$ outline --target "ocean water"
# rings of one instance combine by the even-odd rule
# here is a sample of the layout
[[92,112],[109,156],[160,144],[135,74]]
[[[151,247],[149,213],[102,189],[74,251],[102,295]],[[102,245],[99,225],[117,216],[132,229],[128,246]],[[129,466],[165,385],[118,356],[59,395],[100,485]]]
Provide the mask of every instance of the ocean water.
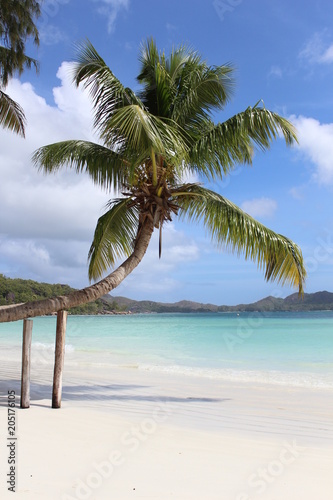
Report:
[[[158,314],[115,316],[68,316],[66,339],[66,360],[84,359],[87,365],[109,365],[134,368],[147,371],[180,374],[191,377],[292,386],[333,389],[333,311],[322,312],[294,313],[186,314]],[[43,317],[33,319],[33,331],[32,352],[40,361],[51,360],[53,355],[56,325],[56,317]],[[9,356],[14,351],[20,351],[22,339],[22,321],[13,323],[0,324],[0,345],[3,357]]]

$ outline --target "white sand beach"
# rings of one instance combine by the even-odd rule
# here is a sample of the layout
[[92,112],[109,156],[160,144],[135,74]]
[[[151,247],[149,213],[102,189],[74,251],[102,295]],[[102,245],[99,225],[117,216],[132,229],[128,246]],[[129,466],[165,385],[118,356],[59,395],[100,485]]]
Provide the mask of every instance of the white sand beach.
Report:
[[[113,367],[103,363],[90,365],[82,354],[68,353],[65,362],[62,409],[51,409],[52,379],[52,364],[35,362],[31,374],[31,408],[16,410],[17,436],[16,449],[17,457],[16,498],[60,500],[85,499],[104,500],[108,499],[247,500],[331,500],[333,493],[333,400],[331,391],[322,389],[287,388],[269,385],[247,385],[139,370],[134,367]],[[0,483],[1,498],[12,498],[6,484],[7,464],[7,391],[15,390],[19,404],[20,382],[20,352],[1,358],[0,445]]]

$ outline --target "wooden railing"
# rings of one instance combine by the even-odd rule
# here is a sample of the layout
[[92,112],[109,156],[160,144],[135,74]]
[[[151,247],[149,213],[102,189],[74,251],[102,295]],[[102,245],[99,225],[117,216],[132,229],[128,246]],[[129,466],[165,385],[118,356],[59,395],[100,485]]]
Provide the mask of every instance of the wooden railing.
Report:
[[[64,362],[66,325],[67,321],[67,311],[61,310],[57,314],[55,349],[55,357],[53,381],[52,402],[52,408],[61,408],[62,383],[62,377]],[[31,359],[31,346],[32,338],[33,320],[29,319],[25,319],[23,323],[22,363],[21,380],[21,395],[20,408],[30,408],[30,381]]]

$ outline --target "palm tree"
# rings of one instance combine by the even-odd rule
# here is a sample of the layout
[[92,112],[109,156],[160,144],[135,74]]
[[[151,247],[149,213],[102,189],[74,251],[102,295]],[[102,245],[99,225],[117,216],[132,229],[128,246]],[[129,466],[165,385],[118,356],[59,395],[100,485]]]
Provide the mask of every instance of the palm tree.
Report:
[[41,12],[39,2],[35,0],[24,0],[20,1],[2,0],[0,4],[0,126],[7,128],[24,137],[25,133],[25,116],[22,108],[2,90],[6,88],[9,79],[16,74],[21,75],[24,69],[34,67],[38,72],[38,62],[34,59],[25,54],[25,45],[27,38],[32,38],[34,44],[39,46],[39,36],[37,28],[34,22],[34,18],[38,18]]
[[6,86],[10,77],[17,73],[21,75],[24,69],[33,66],[38,70],[38,62],[25,54],[25,42],[30,37],[35,45],[39,46],[39,34],[33,18],[39,18],[41,13],[40,4],[37,0],[22,0],[18,2],[11,0],[1,0],[0,9],[0,69],[1,83]]
[[34,163],[45,173],[53,172],[66,165],[79,172],[87,172],[95,183],[107,190],[112,187],[118,191],[119,197],[110,201],[106,213],[99,218],[89,254],[89,279],[99,279],[120,258],[127,257],[123,264],[101,281],[68,296],[14,307],[2,313],[1,322],[58,311],[93,300],[112,290],[139,264],[145,253],[154,230],[160,231],[160,251],[163,225],[176,216],[185,221],[203,223],[214,242],[254,261],[264,270],[266,279],[293,285],[302,293],[306,274],[300,249],[289,239],[268,229],[221,195],[204,187],[201,183],[190,183],[183,180],[185,171],[196,175],[201,180],[220,181],[239,163],[251,163],[255,146],[263,150],[268,149],[273,139],[282,134],[288,146],[296,140],[295,129],[286,119],[268,110],[260,102],[221,123],[214,123],[211,118],[214,111],[224,109],[230,98],[233,87],[232,69],[230,65],[210,66],[195,52],[184,47],[172,51],[169,57],[159,53],[153,39],[142,46],[140,58],[141,69],[137,79],[141,86],[140,92],[136,93],[122,85],[88,40],[79,46],[78,58],[73,71],[73,80],[78,87],[81,83],[90,92],[94,110],[94,126],[101,140],[100,144],[77,140],[70,140],[42,147],[34,153]]

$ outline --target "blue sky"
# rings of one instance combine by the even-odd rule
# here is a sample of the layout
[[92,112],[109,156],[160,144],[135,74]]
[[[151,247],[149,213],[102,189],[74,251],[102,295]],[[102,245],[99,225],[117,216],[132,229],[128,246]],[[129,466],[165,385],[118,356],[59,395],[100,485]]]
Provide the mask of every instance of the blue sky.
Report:
[[[92,185],[89,179],[66,170],[48,177],[36,171],[30,160],[32,152],[40,146],[60,140],[74,138],[93,139],[89,98],[70,84],[70,62],[74,56],[74,44],[88,37],[122,83],[136,89],[137,61],[140,43],[149,37],[154,37],[159,47],[168,53],[172,47],[185,43],[199,51],[210,64],[232,63],[235,68],[236,86],[232,102],[214,118],[220,122],[262,99],[266,107],[290,119],[298,128],[299,146],[288,148],[278,139],[267,153],[256,152],[252,167],[239,167],[221,183],[211,186],[269,227],[293,239],[302,249],[308,272],[306,291],[333,290],[332,279],[333,247],[332,195],[333,189],[333,29],[330,21],[333,17],[333,4],[327,1],[307,2],[282,0],[278,2],[233,0],[208,1],[198,0],[185,1],[83,0],[45,0],[38,24],[41,41],[39,49],[29,46],[26,52],[40,60],[40,73],[27,72],[10,82],[7,92],[23,106],[28,120],[27,137],[23,140],[4,130],[0,132],[0,272],[10,277],[30,278],[39,281],[68,283],[75,287],[87,286],[87,255],[96,222],[111,195]],[[284,297],[295,290],[264,281],[263,273],[253,263],[214,248],[201,226],[190,226],[175,221],[165,228],[162,259],[158,260],[158,246],[156,237],[140,267],[113,293],[137,299],[149,299],[170,302],[185,299],[218,304],[235,304],[254,301],[268,295]]]

